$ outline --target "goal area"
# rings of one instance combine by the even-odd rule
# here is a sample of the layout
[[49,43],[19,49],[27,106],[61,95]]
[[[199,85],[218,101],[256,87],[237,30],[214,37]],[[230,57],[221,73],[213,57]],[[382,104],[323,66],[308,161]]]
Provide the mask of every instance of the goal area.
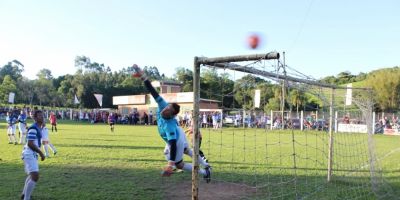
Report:
[[[202,199],[202,189],[221,187],[220,192],[234,191],[237,199],[392,199],[393,193],[383,178],[378,159],[376,158],[373,134],[373,104],[370,89],[345,86],[339,86],[322,83],[286,66],[278,52],[271,53],[208,58],[204,57],[194,57],[193,87],[194,97],[193,112],[194,128],[194,157],[198,157],[200,131],[202,136],[201,148],[212,166],[211,186],[206,186],[197,173],[200,167],[197,159],[193,159],[192,186],[192,199]],[[215,129],[201,126],[200,98],[218,100],[222,113],[222,127]],[[209,80],[204,80],[204,74],[219,74],[218,88],[202,87]],[[350,122],[345,121],[347,114]],[[351,88],[351,94],[347,91]],[[352,104],[348,104],[349,98]]]

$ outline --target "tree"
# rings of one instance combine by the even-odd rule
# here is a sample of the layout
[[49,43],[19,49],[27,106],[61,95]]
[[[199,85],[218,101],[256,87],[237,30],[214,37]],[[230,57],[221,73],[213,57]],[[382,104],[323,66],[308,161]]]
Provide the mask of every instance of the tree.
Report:
[[5,75],[5,76],[1,85],[0,86],[0,101],[4,103],[8,103],[8,101],[9,93],[12,92],[16,93],[17,88],[16,85],[15,81],[12,79],[10,75]]
[[374,97],[376,102],[378,102],[378,106],[381,110],[388,111],[393,111],[397,110],[400,102],[400,70],[397,66],[393,68],[387,68],[374,71],[369,74],[366,80],[367,85],[373,88],[375,94]]
[[193,91],[193,73],[191,70],[180,67],[182,68],[177,68],[174,77],[178,82],[182,83],[182,92],[189,92]]
[[6,75],[9,75],[12,80],[16,81],[22,78],[23,65],[18,61],[14,60],[13,62],[9,62],[8,64],[3,66],[0,70],[0,81],[4,81],[3,80]]

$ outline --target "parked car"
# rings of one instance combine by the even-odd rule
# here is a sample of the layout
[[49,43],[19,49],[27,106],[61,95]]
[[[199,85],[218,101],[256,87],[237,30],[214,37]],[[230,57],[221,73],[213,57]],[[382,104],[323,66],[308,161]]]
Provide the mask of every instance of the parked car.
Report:
[[224,119],[224,124],[233,124],[234,122],[234,116],[226,116]]

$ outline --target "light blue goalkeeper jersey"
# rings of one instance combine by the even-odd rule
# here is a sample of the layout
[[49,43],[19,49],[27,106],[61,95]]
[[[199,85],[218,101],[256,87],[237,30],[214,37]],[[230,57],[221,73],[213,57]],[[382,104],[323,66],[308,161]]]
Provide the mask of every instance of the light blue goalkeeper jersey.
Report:
[[177,130],[178,128],[178,124],[175,118],[170,119],[166,119],[162,118],[161,113],[161,111],[169,104],[160,96],[159,96],[155,99],[158,105],[157,113],[157,122],[159,133],[162,138],[165,142],[167,142],[174,139],[178,140],[179,138],[179,133]]

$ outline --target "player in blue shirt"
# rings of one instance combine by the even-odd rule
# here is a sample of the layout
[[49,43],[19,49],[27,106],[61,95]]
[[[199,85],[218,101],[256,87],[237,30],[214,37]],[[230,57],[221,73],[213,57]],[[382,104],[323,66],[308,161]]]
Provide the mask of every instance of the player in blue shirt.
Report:
[[[157,102],[158,106],[156,114],[157,118],[158,131],[161,137],[166,143],[165,153],[168,163],[163,172],[163,176],[171,176],[174,166],[179,169],[182,169],[186,171],[192,171],[192,165],[189,163],[183,163],[183,155],[184,153],[192,157],[192,153],[187,144],[186,137],[183,131],[178,125],[178,123],[175,118],[180,110],[180,106],[175,103],[167,103],[158,93],[151,84],[151,83],[141,69],[137,65],[133,65],[135,72],[132,76],[140,78],[144,81],[144,86],[148,89],[152,96]],[[199,173],[202,174],[207,183],[211,181],[211,171],[209,165],[199,158],[200,163],[204,164],[205,168],[199,170]]]
[[18,143],[23,144],[25,144],[26,139],[25,139],[27,132],[26,126],[27,127],[26,121],[27,117],[24,111],[22,110],[21,109],[20,115],[18,117],[19,127],[18,125],[19,129],[20,137],[20,142]]
[[42,161],[45,161],[45,156],[40,149],[41,143],[41,139],[42,133],[41,135],[42,128],[41,128],[44,122],[43,112],[40,110],[36,110],[33,114],[33,118],[36,122],[30,126],[28,130],[27,139],[28,142],[25,145],[22,152],[22,158],[25,167],[25,171],[28,175],[26,179],[23,191],[20,199],[29,200],[37,182],[39,180],[39,176],[38,153]]
[[16,125],[15,125],[17,122],[16,118],[11,114],[13,113],[7,112],[7,115],[6,120],[8,125],[7,130],[7,132],[9,140],[9,144],[13,144],[14,142],[15,146],[17,144],[17,140],[15,134]]

